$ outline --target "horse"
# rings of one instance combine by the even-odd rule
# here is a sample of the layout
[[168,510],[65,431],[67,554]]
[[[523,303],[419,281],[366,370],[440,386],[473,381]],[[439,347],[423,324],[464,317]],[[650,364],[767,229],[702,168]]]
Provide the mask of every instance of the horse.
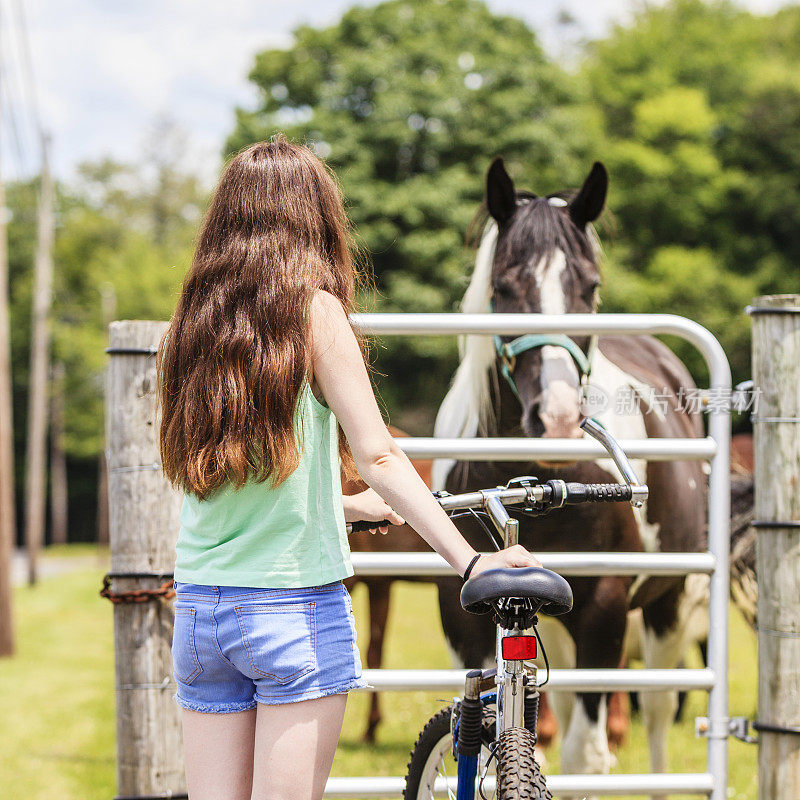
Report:
[[[435,420],[434,436],[447,438],[475,436],[577,438],[587,396],[594,399],[592,415],[617,438],[703,437],[702,420],[682,406],[681,398],[695,386],[686,368],[666,346],[653,337],[577,336],[493,337],[472,335],[461,340],[461,361]],[[591,225],[604,208],[608,184],[606,167],[596,161],[579,191],[542,196],[516,190],[501,158],[496,158],[487,171],[485,205],[475,218],[483,224],[474,270],[460,307],[463,312],[534,313],[555,314],[596,312],[600,284],[599,247]],[[644,625],[643,648],[646,668],[675,668],[680,661],[689,635],[687,622],[704,596],[703,586],[681,576],[570,577],[574,598],[573,612],[558,619],[540,618],[542,637],[553,667],[617,668],[621,662],[628,610],[641,607]],[[520,514],[519,541],[531,551],[699,552],[706,550],[707,479],[699,462],[632,462],[650,488],[650,500],[639,510],[623,504],[572,506],[540,519]],[[622,481],[610,459],[569,464],[506,462],[463,462],[440,458],[434,462],[433,486],[455,493],[501,484],[519,473],[588,483]],[[608,772],[612,762],[606,733],[607,695],[554,693],[553,704],[562,732],[562,770],[574,773]],[[495,646],[495,628],[489,619],[466,614],[459,603],[460,580],[443,576],[437,580],[442,625],[456,666],[491,665]],[[654,773],[667,768],[666,737],[676,706],[675,692],[644,692],[641,699]],[[474,520],[466,516],[457,521],[462,532],[476,549],[487,549],[486,537]]]
[[[378,670],[382,664],[384,638],[389,611],[391,588],[395,580],[432,581],[432,578],[405,576],[377,576],[351,576],[343,581],[349,593],[359,581],[364,583],[368,592],[370,631],[366,655],[367,667]],[[407,524],[400,526],[390,526],[388,535],[375,535],[365,531],[353,533],[349,537],[350,550],[358,552],[432,552],[431,547]],[[378,692],[372,692],[369,713],[363,739],[366,743],[374,743],[381,716]],[[342,476],[342,491],[344,495],[356,494],[369,488],[362,480],[349,480]],[[427,486],[431,485],[432,460],[415,460],[413,465]],[[392,426],[387,426],[392,437],[404,437],[409,435]]]

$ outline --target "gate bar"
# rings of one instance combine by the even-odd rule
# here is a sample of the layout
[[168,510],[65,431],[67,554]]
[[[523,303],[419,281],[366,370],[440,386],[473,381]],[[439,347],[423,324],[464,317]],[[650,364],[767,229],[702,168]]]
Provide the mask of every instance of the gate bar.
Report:
[[700,324],[681,316],[669,314],[575,314],[553,315],[525,313],[363,313],[350,315],[351,322],[368,335],[446,335],[479,334],[518,335],[532,332],[543,333],[583,334],[674,335],[691,342],[703,355],[710,368],[715,361],[717,367],[722,366],[716,359],[716,351],[724,353],[716,338]]
[[[529,461],[534,457],[557,461],[608,459],[608,453],[596,439],[587,439],[475,438],[454,439],[426,437],[401,437],[394,440],[411,459],[452,458],[468,461],[475,461],[499,459],[517,461]],[[708,437],[697,439],[660,438],[656,439],[619,439],[620,446],[629,458],[654,461],[691,460],[709,460],[716,454],[717,446],[713,439]]]
[[[547,691],[591,692],[615,692],[621,690],[656,691],[676,690],[680,691],[697,690],[709,691],[715,685],[715,675],[711,669],[647,669],[614,668],[610,669],[550,669]],[[467,669],[363,669],[361,673],[371,686],[358,691],[443,691],[459,693],[463,691]]]
[[[555,552],[543,551],[536,554],[545,567],[564,575],[575,576],[618,575],[661,575],[672,576],[690,573],[712,574],[717,560],[711,553],[679,553]],[[402,552],[390,553],[357,551],[350,554],[356,576],[390,575],[397,576],[456,576],[452,568],[438,553]]]
[[[567,793],[580,795],[648,795],[654,792],[676,794],[710,794],[714,789],[714,779],[710,773],[666,773],[662,774],[622,774],[558,775],[546,776],[546,785],[550,791],[559,795]],[[405,777],[332,777],[327,780],[324,797],[329,798],[400,798],[405,788]],[[434,797],[448,798],[447,785],[444,778],[437,778],[434,784]],[[495,776],[487,775],[483,783],[484,791],[491,792],[495,791]],[[457,782],[454,775],[450,782],[450,790],[455,789]]]

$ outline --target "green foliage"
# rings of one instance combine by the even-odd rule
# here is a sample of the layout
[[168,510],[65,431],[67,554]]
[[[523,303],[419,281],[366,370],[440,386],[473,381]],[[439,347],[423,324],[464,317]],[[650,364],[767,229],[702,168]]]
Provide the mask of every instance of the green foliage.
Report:
[[[106,365],[107,323],[116,318],[168,319],[171,315],[183,275],[190,261],[192,244],[205,196],[197,179],[182,163],[183,137],[168,123],[161,122],[153,132],[153,144],[137,167],[106,160],[81,166],[72,186],[57,186],[51,338],[52,361],[64,363],[65,450],[69,460],[69,485],[72,537],[91,538],[97,492],[94,476],[104,437],[104,378]],[[13,216],[9,225],[9,243],[16,490],[19,499],[23,495],[26,445],[33,253],[35,247],[37,182],[26,182],[8,186],[8,204]]]
[[[328,29],[298,28],[292,48],[261,52],[250,75],[260,94],[257,107],[237,112],[237,125],[227,144],[230,151],[280,130],[315,147],[339,175],[364,246],[371,252],[380,293],[375,307],[388,311],[454,310],[471,268],[471,254],[460,246],[482,195],[485,170],[491,156],[503,153],[518,184],[542,193],[578,183],[592,158],[601,158],[610,170],[612,225],[603,230],[607,255],[604,311],[667,311],[692,316],[719,336],[731,358],[737,380],[749,376],[749,324],[741,307],[758,293],[796,290],[800,242],[800,187],[794,177],[800,168],[800,75],[800,9],[788,8],[771,17],[756,17],[725,1],[675,0],[661,7],[644,7],[627,27],[617,27],[607,39],[588,45],[580,72],[572,76],[549,62],[523,22],[493,14],[478,0],[393,0],[371,8],[355,7]],[[414,403],[423,392],[435,404],[452,372],[454,352],[451,341],[389,341],[379,364],[394,380],[386,394],[390,410]],[[677,346],[699,380],[703,377],[702,363],[690,346]],[[414,356],[424,367],[415,373],[406,359]]]
[[[609,241],[604,311],[659,311],[683,314],[705,324],[723,343],[738,381],[750,376],[749,321],[742,308],[756,294],[798,291],[800,247],[800,113],[800,48],[790,32],[800,30],[800,8],[788,8],[773,17],[755,17],[726,2],[705,3],[700,0],[674,0],[663,7],[646,7],[628,28],[617,28],[609,38],[592,46],[582,71],[605,118],[605,158],[611,174],[610,204],[620,238]],[[703,376],[700,359],[689,346],[677,345],[680,354],[698,376]]]
[[[115,318],[167,319],[171,315],[183,275],[191,257],[191,246],[204,196],[195,177],[179,170],[177,133],[161,129],[159,135],[163,150],[137,168],[108,160],[80,166],[78,183],[68,189],[60,186],[57,201],[57,232],[54,255],[52,326],[52,360],[65,363],[65,451],[74,458],[94,458],[101,451],[103,439],[103,388],[108,321]],[[11,263],[12,317],[16,419],[24,423],[27,401],[27,378],[29,353],[32,249],[36,241],[34,184],[20,184],[9,191],[9,205],[15,214],[9,229]],[[16,426],[18,461],[24,452],[24,424]]]

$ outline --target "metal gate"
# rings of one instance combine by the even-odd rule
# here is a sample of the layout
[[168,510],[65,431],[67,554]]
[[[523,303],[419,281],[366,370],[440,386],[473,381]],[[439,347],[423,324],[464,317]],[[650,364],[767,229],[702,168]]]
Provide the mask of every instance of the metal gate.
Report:
[[[700,689],[708,691],[707,766],[706,773],[583,775],[555,775],[547,778],[548,787],[555,793],[644,794],[655,792],[710,795],[711,800],[727,800],[727,738],[729,734],[727,695],[730,488],[729,483],[730,415],[728,402],[714,402],[714,398],[730,398],[731,372],[722,346],[707,329],[681,316],[654,314],[574,314],[553,316],[534,314],[420,314],[354,314],[351,321],[365,333],[384,335],[422,335],[559,333],[568,335],[643,334],[678,336],[696,346],[709,368],[710,385],[705,395],[709,408],[709,436],[699,439],[622,440],[620,444],[629,457],[650,460],[709,460],[711,464],[708,511],[708,553],[536,553],[544,566],[565,575],[671,575],[702,573],[710,575],[708,666],[704,669],[593,669],[551,670],[550,691],[614,691],[622,689]],[[607,455],[595,440],[526,439],[441,439],[414,437],[395,440],[411,459],[454,457],[463,460],[529,460],[533,457],[564,461],[591,460]],[[437,553],[351,554],[356,575],[452,575],[452,569]],[[466,670],[382,670],[363,670],[375,690],[446,690],[459,693],[463,688]],[[401,797],[405,777],[329,778],[324,797]]]

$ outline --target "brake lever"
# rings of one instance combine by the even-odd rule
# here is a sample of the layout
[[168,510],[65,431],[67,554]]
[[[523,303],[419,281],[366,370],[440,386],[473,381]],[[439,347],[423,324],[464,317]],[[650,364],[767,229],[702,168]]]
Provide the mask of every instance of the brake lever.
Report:
[[631,505],[639,509],[649,497],[649,490],[646,484],[641,485],[626,455],[614,437],[604,428],[590,418],[586,418],[579,424],[582,429],[600,443],[609,454],[619,469],[625,481],[631,489]]

